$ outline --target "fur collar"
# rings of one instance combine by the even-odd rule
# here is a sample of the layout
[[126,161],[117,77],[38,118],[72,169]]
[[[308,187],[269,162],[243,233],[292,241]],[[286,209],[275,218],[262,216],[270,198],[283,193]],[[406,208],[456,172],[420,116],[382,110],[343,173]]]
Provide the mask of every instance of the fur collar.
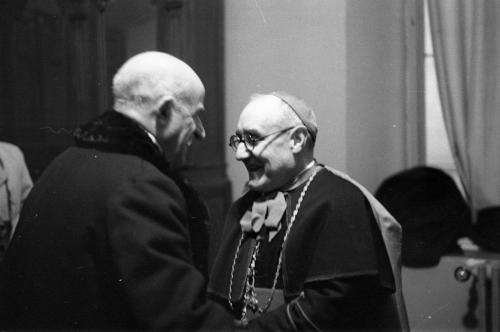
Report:
[[164,159],[159,147],[148,135],[146,129],[135,121],[116,111],[107,111],[96,119],[84,125],[76,130],[74,134],[75,141],[77,146],[119,153],[135,155],[150,162],[160,169],[163,173],[170,173],[168,164]]

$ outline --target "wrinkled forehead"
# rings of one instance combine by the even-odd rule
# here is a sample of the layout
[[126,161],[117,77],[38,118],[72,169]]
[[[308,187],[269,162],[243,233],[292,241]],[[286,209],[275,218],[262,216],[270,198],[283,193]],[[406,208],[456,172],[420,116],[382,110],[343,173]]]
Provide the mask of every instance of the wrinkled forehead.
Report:
[[271,96],[265,96],[252,101],[244,108],[240,115],[237,127],[237,132],[254,132],[265,133],[270,130],[282,128],[283,110],[281,106],[281,103],[278,99]]

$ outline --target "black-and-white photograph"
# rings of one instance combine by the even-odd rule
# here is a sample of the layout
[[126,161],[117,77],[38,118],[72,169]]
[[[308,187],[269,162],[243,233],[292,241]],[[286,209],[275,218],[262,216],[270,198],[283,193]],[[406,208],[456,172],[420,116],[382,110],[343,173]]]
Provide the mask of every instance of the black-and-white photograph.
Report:
[[500,332],[500,0],[0,0],[0,331],[331,331]]

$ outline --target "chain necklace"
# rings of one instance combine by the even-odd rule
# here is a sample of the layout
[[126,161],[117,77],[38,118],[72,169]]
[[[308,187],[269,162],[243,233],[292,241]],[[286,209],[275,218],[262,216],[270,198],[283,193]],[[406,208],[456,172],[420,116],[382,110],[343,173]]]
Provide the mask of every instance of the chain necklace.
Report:
[[[260,245],[260,240],[258,237],[256,246],[253,252],[247,272],[247,276],[245,286],[245,291],[243,301],[243,307],[241,315],[241,321],[245,322],[248,308],[254,312],[263,313],[269,309],[274,296],[282,264],[284,249],[288,236],[293,225],[302,202],[310,184],[316,175],[319,169],[318,167],[309,178],[306,184],[302,190],[299,198],[294,210],[288,227],[285,233],[281,247],[276,270],[271,291],[271,294],[263,308],[259,307],[255,291],[255,265]],[[242,233],[241,237],[238,243],[231,269],[231,274],[229,283],[228,302],[230,307],[234,312],[234,307],[231,298],[233,285],[234,273],[237,258],[243,241],[245,237],[245,233]]]

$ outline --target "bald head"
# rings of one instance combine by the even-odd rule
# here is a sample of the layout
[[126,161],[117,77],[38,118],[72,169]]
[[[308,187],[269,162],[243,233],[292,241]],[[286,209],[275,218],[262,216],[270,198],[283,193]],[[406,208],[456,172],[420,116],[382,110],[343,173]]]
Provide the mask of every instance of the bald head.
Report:
[[301,99],[289,93],[280,91],[282,92],[273,92],[266,94],[256,94],[252,95],[248,107],[247,113],[253,112],[252,116],[264,117],[268,123],[291,126],[303,125],[308,131],[309,140],[308,144],[313,147],[315,143],[318,131],[318,127],[316,117],[312,108]]
[[118,71],[113,80],[114,110],[123,114],[140,124],[154,137],[164,156],[170,163],[170,167],[180,167],[186,162],[187,150],[194,139],[203,139],[205,135],[205,130],[199,115],[204,109],[204,103],[205,89],[199,77],[186,63],[168,54],[160,52],[145,52],[130,58]]
[[148,51],[134,56],[124,63],[114,76],[113,81],[114,109],[136,120],[145,126],[154,133],[154,129],[152,127],[151,118],[160,107],[166,99],[175,97],[178,98],[188,98],[190,97],[186,94],[194,88],[203,88],[203,84],[192,68],[182,61],[175,57],[162,52]]
[[243,110],[240,116],[240,121],[246,122],[247,118],[264,125],[266,130],[274,130],[284,126],[296,125],[300,124],[299,120],[290,112],[284,108],[282,102],[278,99],[269,95],[253,95],[249,103]]

